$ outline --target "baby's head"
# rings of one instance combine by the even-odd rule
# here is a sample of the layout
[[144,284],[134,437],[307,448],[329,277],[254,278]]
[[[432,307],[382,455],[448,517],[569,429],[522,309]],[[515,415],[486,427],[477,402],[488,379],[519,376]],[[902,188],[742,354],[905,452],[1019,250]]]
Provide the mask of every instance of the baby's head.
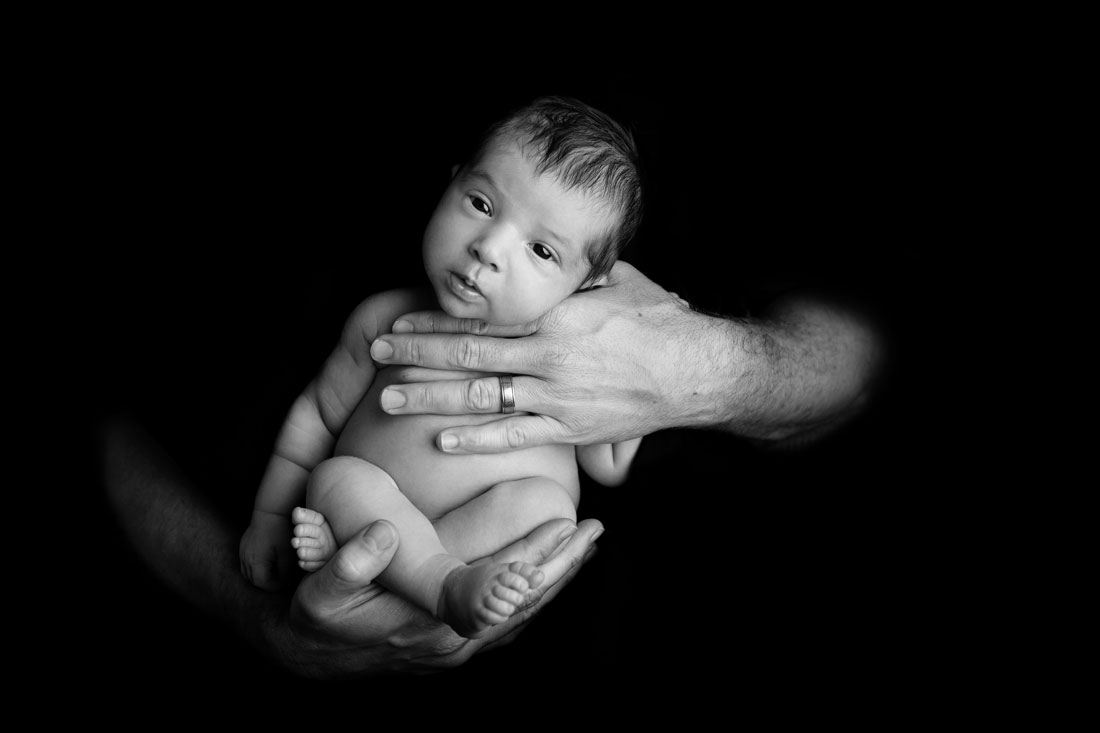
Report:
[[641,187],[636,147],[630,134],[604,114],[574,99],[551,97],[536,100],[490,127],[471,161],[457,168],[425,231],[423,250],[426,271],[442,308],[451,315],[505,325],[530,322],[579,289],[602,284],[621,251],[632,238],[641,220]]

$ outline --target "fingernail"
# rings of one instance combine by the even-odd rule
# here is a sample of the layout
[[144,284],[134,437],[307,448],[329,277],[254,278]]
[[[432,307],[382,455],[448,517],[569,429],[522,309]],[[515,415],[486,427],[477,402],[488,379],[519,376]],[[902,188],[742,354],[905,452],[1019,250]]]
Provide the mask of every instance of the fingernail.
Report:
[[444,451],[451,451],[458,447],[458,438],[454,434],[448,433],[444,433],[440,435],[440,448]]
[[406,320],[400,319],[395,321],[392,327],[392,333],[405,333],[412,332],[414,329],[413,324]]
[[591,539],[591,542],[595,542],[604,532],[605,528],[602,527],[595,531]]
[[366,531],[363,536],[364,542],[375,552],[383,551],[387,549],[392,545],[396,538],[392,527],[388,522],[378,521],[371,525]]
[[383,390],[380,399],[380,403],[383,410],[389,410],[403,407],[406,403],[406,396],[401,392],[392,388],[387,388]]
[[393,347],[388,343],[379,339],[372,344],[370,352],[373,359],[378,360],[382,360],[390,358],[393,354]]

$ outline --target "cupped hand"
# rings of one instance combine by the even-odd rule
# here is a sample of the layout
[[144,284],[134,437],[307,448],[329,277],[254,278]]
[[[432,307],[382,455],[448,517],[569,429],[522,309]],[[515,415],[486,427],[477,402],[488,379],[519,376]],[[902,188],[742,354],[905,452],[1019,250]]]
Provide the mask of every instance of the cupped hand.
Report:
[[274,626],[272,639],[285,664],[305,676],[319,678],[348,677],[395,672],[431,671],[460,665],[480,650],[510,641],[526,623],[571,580],[582,564],[595,549],[594,541],[603,530],[599,522],[590,518],[575,525],[562,518],[540,526],[527,537],[494,554],[491,560],[505,562],[520,560],[537,564],[546,578],[528,605],[484,636],[473,640],[461,637],[437,619],[373,582],[389,563],[400,541],[394,526],[378,520],[346,543],[325,566],[305,578],[295,593],[288,617]]

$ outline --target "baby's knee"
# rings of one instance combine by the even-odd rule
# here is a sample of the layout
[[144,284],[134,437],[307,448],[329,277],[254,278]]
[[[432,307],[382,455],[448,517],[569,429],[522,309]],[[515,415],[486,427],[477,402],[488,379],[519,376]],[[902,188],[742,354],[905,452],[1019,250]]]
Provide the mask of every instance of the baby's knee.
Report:
[[371,463],[349,456],[340,456],[325,460],[312,471],[307,484],[306,506],[324,513],[324,509],[350,495],[359,496],[380,491],[398,491],[397,487],[392,478],[385,471]]
[[576,521],[576,506],[571,496],[561,484],[551,479],[539,478],[520,480],[499,485],[500,494],[499,500],[506,502],[513,512],[540,523],[560,518]]

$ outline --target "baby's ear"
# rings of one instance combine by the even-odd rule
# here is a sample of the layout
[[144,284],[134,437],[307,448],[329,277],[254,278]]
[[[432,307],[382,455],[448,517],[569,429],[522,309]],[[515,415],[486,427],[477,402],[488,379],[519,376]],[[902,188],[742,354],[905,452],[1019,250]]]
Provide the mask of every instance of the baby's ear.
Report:
[[590,287],[602,287],[606,285],[608,281],[608,275],[604,274],[599,277]]

